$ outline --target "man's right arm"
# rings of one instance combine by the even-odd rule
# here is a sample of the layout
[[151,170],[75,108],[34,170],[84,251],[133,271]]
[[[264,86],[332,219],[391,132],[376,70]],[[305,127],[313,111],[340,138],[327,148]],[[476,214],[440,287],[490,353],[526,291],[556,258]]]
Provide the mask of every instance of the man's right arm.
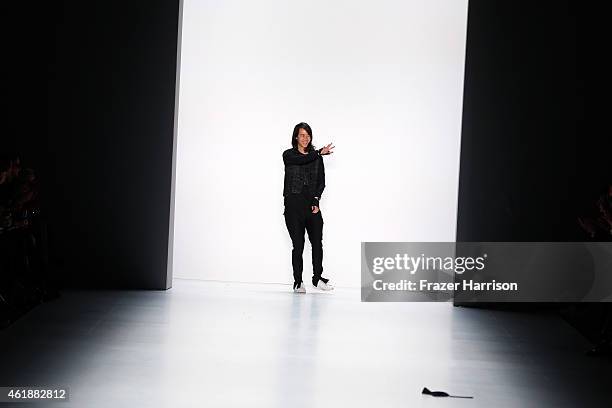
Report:
[[300,165],[309,163],[317,159],[320,155],[320,150],[322,149],[317,150],[313,150],[305,154],[300,153],[295,149],[289,149],[283,152],[283,161],[285,165]]

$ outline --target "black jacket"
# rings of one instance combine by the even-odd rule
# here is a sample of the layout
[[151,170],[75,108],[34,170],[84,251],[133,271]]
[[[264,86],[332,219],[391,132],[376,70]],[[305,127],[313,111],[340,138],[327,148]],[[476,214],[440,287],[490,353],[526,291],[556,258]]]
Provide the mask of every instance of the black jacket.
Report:
[[[325,172],[323,159],[320,154],[320,150],[312,150],[306,154],[301,154],[296,147],[283,151],[283,161],[285,165],[285,171],[283,196],[302,193],[303,188],[307,189],[305,191],[310,198],[318,197],[321,198],[325,185]],[[318,202],[312,204],[318,206]]]

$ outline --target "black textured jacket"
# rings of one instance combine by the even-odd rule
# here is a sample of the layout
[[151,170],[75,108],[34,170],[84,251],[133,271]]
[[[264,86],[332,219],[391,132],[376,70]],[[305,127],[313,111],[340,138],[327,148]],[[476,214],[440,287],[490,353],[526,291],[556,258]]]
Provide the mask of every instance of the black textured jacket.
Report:
[[[306,188],[306,192],[311,199],[321,196],[325,187],[325,174],[323,158],[320,154],[320,150],[312,150],[306,154],[300,153],[296,147],[283,151],[283,161],[285,165],[285,171],[283,196],[302,193],[302,189]],[[313,205],[318,205],[318,200],[313,200]]]

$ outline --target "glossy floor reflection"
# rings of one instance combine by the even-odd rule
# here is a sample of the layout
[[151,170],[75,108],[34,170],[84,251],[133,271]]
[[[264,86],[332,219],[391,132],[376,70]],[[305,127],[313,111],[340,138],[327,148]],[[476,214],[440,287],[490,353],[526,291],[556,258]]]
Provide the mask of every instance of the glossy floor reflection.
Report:
[[[36,308],[0,334],[1,359],[0,385],[65,385],[71,388],[71,403],[36,404],[31,406],[72,407],[481,407],[602,407],[612,400],[612,390],[605,388],[612,372],[608,361],[588,358],[582,354],[589,344],[562,320],[552,315],[502,312],[454,307],[447,303],[361,303],[358,290],[340,288],[331,293],[314,293],[310,286],[306,295],[293,294],[288,285],[207,282],[176,279],[170,291],[70,291],[57,301]],[[422,386],[461,395],[474,395],[474,400],[441,399],[420,395]]]

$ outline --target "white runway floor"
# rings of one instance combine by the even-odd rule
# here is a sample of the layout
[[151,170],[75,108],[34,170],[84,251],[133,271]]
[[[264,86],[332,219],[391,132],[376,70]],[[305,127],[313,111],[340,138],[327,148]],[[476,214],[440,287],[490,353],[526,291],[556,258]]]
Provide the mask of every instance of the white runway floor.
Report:
[[[69,291],[56,301],[39,306],[0,334],[0,385],[64,385],[70,387],[71,403],[36,404],[31,406],[94,408],[147,407],[460,407],[604,407],[612,398],[610,362],[584,357],[588,343],[560,318],[545,314],[529,314],[454,307],[448,303],[361,303],[358,290],[340,288],[330,293],[313,292],[311,285],[305,295],[292,294],[290,285],[209,282],[176,279],[170,291]],[[475,397],[471,400],[443,399],[420,395],[422,387]]]

